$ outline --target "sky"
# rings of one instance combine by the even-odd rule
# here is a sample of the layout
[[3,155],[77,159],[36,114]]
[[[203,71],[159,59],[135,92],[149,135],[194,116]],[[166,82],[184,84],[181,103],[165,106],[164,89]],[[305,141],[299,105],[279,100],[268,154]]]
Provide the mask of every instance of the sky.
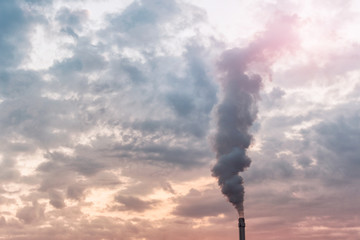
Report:
[[[307,240],[360,239],[360,79],[360,2],[356,0],[138,0],[1,0],[0,8],[0,239],[15,240],[186,240],[238,239],[237,211],[228,200],[220,172],[226,168],[235,176],[241,175],[245,194],[243,202],[247,240]],[[223,131],[244,137],[230,146],[239,146],[244,163],[234,171],[233,158],[224,150]],[[244,125],[233,124],[228,118],[243,121]]]

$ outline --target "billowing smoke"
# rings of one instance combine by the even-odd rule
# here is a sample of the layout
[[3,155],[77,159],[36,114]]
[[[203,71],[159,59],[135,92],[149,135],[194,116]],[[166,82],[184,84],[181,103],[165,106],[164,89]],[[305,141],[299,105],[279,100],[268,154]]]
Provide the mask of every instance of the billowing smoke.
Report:
[[217,161],[212,170],[212,175],[218,178],[218,183],[221,188],[222,192],[235,207],[241,217],[245,214],[243,205],[244,197],[244,193],[243,178],[238,174],[250,166],[251,161],[246,152],[252,142],[252,137],[249,133],[249,129],[255,120],[257,112],[257,101],[259,98],[259,91],[262,83],[262,79],[259,75],[251,73],[249,68],[250,64],[259,64],[266,68],[269,62],[287,45],[293,43],[294,37],[292,33],[292,24],[295,18],[283,16],[268,26],[269,30],[265,31],[262,35],[246,48],[236,48],[225,51],[222,55],[218,65],[221,73],[220,81],[222,85],[223,97],[216,110],[217,124],[217,129],[214,144],[214,148],[216,153]]
[[245,73],[246,67],[246,51],[239,49],[233,49],[224,53],[220,66],[224,73],[223,79],[222,79],[224,95],[222,102],[218,105],[217,112],[217,132],[215,138],[215,149],[218,161],[212,170],[213,176],[217,177],[223,193],[235,207],[238,211],[239,215],[243,215],[243,205],[244,195],[243,178],[237,174],[250,166],[251,159],[246,155],[246,150],[249,146],[251,142],[251,135],[247,132],[255,119],[257,110],[256,105],[256,101],[261,84],[261,78],[257,75],[249,75]]

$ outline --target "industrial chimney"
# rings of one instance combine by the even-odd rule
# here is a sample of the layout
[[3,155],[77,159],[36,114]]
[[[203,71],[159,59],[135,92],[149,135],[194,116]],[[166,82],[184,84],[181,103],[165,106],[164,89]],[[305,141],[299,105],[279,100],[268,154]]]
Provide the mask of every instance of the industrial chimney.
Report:
[[245,240],[245,220],[244,218],[240,218],[238,219],[239,235],[239,240]]

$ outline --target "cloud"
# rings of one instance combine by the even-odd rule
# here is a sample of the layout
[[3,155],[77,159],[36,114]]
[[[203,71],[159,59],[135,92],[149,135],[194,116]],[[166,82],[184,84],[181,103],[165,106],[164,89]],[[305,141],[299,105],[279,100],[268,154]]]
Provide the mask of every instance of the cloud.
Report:
[[173,213],[175,215],[183,217],[192,218],[200,218],[212,216],[213,217],[219,216],[221,214],[228,214],[234,211],[233,210],[232,207],[225,201],[223,197],[219,196],[218,189],[214,189],[203,191],[199,191],[195,189],[191,189],[185,196],[181,197],[176,200],[177,204],[178,204]]
[[86,10],[78,10],[72,11],[68,8],[63,8],[59,10],[55,19],[64,25],[65,25],[77,28],[81,26],[82,22],[86,20],[87,16],[87,14]]
[[150,209],[154,208],[159,202],[160,201],[154,200],[144,201],[139,198],[131,196],[123,196],[119,194],[115,197],[115,202],[119,203],[121,205],[115,205],[111,208],[118,211],[126,211],[143,212]]
[[324,172],[333,175],[327,179],[329,182],[338,181],[345,181],[357,178],[357,173],[360,167],[358,159],[359,149],[358,151],[359,138],[357,137],[360,132],[359,119],[359,114],[348,114],[339,116],[333,120],[321,123],[315,128],[316,134],[315,139],[318,141],[319,147],[317,154],[318,159],[318,163],[320,166],[324,166]]
[[53,190],[49,192],[50,204],[54,207],[60,209],[65,207],[66,206],[64,202],[64,198],[63,194],[59,191],[58,191]]
[[155,1],[135,1],[126,8],[121,14],[117,15],[109,16],[112,30],[112,32],[127,33],[124,35],[120,34],[117,36],[120,44],[125,44],[129,45],[138,44],[143,44],[146,46],[154,42],[167,33],[162,26],[165,22],[170,21],[179,11],[179,7],[175,1],[153,0]]
[[17,65],[21,59],[23,53],[20,49],[24,46],[22,44],[26,43],[26,34],[28,26],[28,22],[24,13],[17,3],[13,1],[2,1],[0,7],[0,27],[1,31],[0,40],[0,48],[2,53],[0,59],[1,64],[3,69],[5,67],[17,66]]
[[33,201],[32,206],[26,206],[18,210],[16,214],[16,217],[23,221],[24,223],[29,224],[38,222],[44,220],[45,216],[44,214],[45,208],[45,206],[36,202],[34,202]]
[[[244,174],[247,233],[250,239],[319,239],[330,238],[357,239],[358,185],[358,121],[358,37],[354,35],[359,15],[356,1],[315,3],[274,1],[270,3],[256,1],[236,3],[231,0],[216,4],[211,0],[201,7],[194,7],[200,2],[157,0],[130,0],[111,8],[116,1],[105,0],[98,4],[94,0],[74,1],[0,1],[0,180],[0,203],[3,208],[0,218],[0,234],[14,240],[71,239],[121,239],[125,240],[148,239],[205,239],[214,240],[237,237],[236,214],[215,186],[210,170],[215,158],[209,147],[209,137],[214,133],[213,108],[222,97],[221,88],[215,80],[222,77],[215,67],[223,50],[231,49],[224,54],[228,60],[225,67],[242,68],[238,60],[250,59],[253,63],[245,67],[264,78],[260,93],[258,117],[249,132],[254,135],[248,151],[253,165]],[[213,7],[221,19],[231,19],[220,29],[209,25],[212,16],[206,12]],[[254,92],[259,86],[248,84],[245,89]],[[230,11],[237,4],[241,5],[232,17]],[[288,53],[279,49],[285,43]],[[248,45],[250,50],[244,53],[241,49]]]
[[67,188],[66,194],[67,198],[76,200],[80,200],[83,196],[85,188],[86,187],[81,185],[83,184],[79,184],[75,183],[76,184],[69,185]]

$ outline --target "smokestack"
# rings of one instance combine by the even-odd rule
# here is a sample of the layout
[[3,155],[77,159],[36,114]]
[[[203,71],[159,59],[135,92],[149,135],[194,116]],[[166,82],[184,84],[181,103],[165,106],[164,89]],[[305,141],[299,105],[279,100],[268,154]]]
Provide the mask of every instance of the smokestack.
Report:
[[245,220],[244,218],[240,218],[238,219],[239,235],[239,240],[245,240]]
[[270,73],[270,66],[272,62],[286,50],[292,50],[297,44],[298,39],[294,29],[297,23],[297,17],[279,14],[268,24],[267,29],[246,47],[229,49],[223,52],[218,62],[219,72],[219,82],[221,83],[222,97],[216,108],[216,130],[213,145],[217,160],[212,169],[212,175],[217,178],[220,187],[222,192],[236,209],[239,215],[239,232],[240,240],[245,240],[244,199],[244,190],[243,179],[239,174],[247,169],[251,163],[251,158],[246,154],[252,141],[252,138],[250,129],[257,116],[257,102],[260,98],[260,91],[262,84],[262,80],[261,75],[255,73],[257,68],[260,73]]

